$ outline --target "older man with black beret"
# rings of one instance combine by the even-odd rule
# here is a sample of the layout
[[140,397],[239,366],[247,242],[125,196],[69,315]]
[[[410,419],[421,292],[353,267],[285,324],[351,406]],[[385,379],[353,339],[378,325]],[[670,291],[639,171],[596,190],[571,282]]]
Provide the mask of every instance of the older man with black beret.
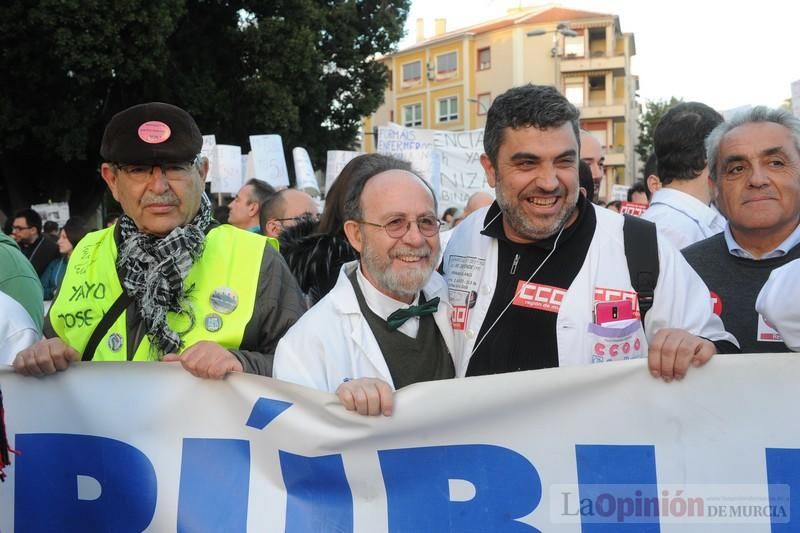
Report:
[[124,212],[116,225],[87,235],[73,251],[62,286],[46,318],[45,331],[47,338],[18,354],[13,365],[18,372],[29,375],[49,374],[66,368],[71,361],[180,361],[185,369],[200,377],[220,378],[233,371],[271,375],[273,351],[279,339],[303,312],[302,294],[284,262],[263,237],[213,221],[210,203],[203,190],[209,162],[199,155],[203,140],[195,120],[185,111],[170,104],[155,102],[130,107],[114,116],[105,129],[101,147],[101,175]]

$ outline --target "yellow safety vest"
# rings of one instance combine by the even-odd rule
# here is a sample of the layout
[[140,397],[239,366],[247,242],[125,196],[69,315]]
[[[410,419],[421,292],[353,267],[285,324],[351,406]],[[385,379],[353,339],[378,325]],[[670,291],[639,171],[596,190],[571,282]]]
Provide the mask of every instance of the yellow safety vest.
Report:
[[[194,314],[195,321],[193,327],[187,315],[167,312],[167,322],[174,331],[181,333],[185,349],[202,340],[213,341],[226,348],[237,349],[241,344],[245,328],[253,315],[259,274],[266,243],[265,237],[226,225],[221,225],[209,231],[206,237],[202,256],[196,260],[184,281],[184,289]],[[49,311],[49,319],[54,330],[63,341],[82,354],[93,332],[105,314],[123,292],[116,269],[117,249],[114,239],[114,227],[86,234],[71,255],[60,290]],[[100,340],[93,357],[94,361],[123,361],[127,359],[127,344],[129,337],[126,327],[126,311],[123,311]],[[146,335],[135,352],[134,361],[147,361],[156,358]]]

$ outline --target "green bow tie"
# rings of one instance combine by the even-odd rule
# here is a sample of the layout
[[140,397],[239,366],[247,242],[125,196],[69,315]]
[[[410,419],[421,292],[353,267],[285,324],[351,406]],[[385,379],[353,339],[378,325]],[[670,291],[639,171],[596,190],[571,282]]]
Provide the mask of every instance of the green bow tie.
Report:
[[398,310],[389,315],[387,319],[387,324],[390,331],[394,331],[404,324],[408,319],[414,316],[420,317],[432,314],[436,312],[440,299],[438,296],[423,304],[415,306],[411,306],[407,308]]

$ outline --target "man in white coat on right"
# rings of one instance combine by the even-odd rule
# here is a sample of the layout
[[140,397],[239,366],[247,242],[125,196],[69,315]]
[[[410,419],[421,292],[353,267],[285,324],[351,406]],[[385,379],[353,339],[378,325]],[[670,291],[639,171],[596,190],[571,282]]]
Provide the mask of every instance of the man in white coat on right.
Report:
[[647,359],[650,373],[667,381],[683,378],[690,366],[703,366],[717,351],[736,351],[736,339],[724,330],[721,320],[713,314],[706,286],[674,247],[660,238],[654,259],[660,267],[651,308],[640,320],[639,300],[633,288],[624,245],[623,217],[592,205],[579,191],[578,162],[580,151],[578,110],[553,87],[529,85],[514,88],[497,97],[488,112],[481,160],[490,186],[495,188],[496,202],[487,209],[476,211],[456,228],[442,259],[453,312],[453,323],[458,374],[468,376],[597,363],[636,358]]
[[345,205],[344,231],[351,245],[359,253],[359,260],[344,264],[334,288],[296,323],[278,343],[272,377],[329,392],[335,392],[347,409],[366,415],[392,414],[393,390],[413,383],[454,377],[453,343],[446,283],[434,270],[439,263],[440,251],[436,200],[430,187],[402,161],[381,154],[370,154],[375,170],[351,182]]

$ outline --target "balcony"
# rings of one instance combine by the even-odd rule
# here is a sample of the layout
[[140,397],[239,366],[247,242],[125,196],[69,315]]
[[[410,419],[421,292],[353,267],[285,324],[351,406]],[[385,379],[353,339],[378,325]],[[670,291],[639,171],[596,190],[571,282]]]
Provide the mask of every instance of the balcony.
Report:
[[601,105],[585,106],[580,108],[580,115],[582,120],[591,119],[598,119],[621,118],[625,118],[625,105],[620,104],[618,105]]
[[625,166],[625,153],[616,150],[622,149],[622,147],[613,147],[607,151],[604,162],[605,166]]
[[604,70],[625,72],[625,57],[621,55],[609,57],[603,55],[595,57],[580,57],[572,58],[568,56],[561,58],[560,65],[560,72],[565,73],[599,71]]

